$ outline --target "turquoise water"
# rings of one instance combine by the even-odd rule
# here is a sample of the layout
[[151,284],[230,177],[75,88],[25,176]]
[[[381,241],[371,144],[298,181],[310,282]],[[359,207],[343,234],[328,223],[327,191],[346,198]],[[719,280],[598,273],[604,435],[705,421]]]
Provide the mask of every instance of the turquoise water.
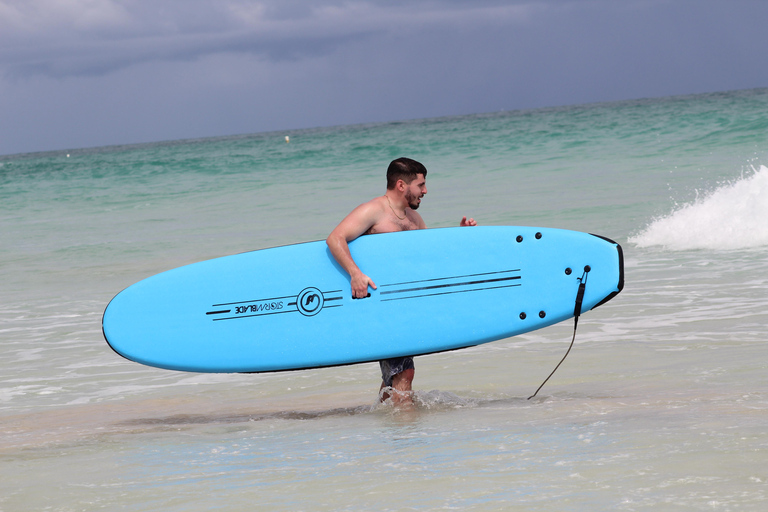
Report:
[[[768,89],[435,119],[0,157],[0,511],[33,510],[553,510],[757,510],[768,497],[768,347],[768,162]],[[626,260],[626,288],[616,299],[581,318],[575,348],[536,399],[526,400],[565,353],[573,326],[563,325],[466,350],[417,358],[417,410],[409,412],[374,406],[379,380],[377,365],[258,375],[203,375],[156,370],[125,361],[109,350],[100,333],[101,314],[108,301],[125,286],[160,271],[212,257],[324,237],[357,204],[383,192],[385,166],[398,155],[414,157],[428,166],[428,193],[420,210],[429,227],[450,226],[469,214],[483,224],[518,224],[565,228],[602,234],[623,244]],[[417,336],[419,326],[399,326]]]

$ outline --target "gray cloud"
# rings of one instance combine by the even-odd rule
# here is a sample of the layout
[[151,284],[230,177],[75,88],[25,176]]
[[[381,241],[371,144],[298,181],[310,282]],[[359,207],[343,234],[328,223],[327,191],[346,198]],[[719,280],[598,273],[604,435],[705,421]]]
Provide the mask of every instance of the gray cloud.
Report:
[[403,3],[354,1],[348,2],[271,1],[257,2],[238,0],[225,2],[194,0],[190,1],[164,0],[149,2],[122,3],[111,0],[84,0],[61,3],[48,0],[7,1],[0,2],[3,20],[0,24],[0,64],[9,75],[20,76],[40,74],[56,77],[105,74],[140,62],[190,60],[207,55],[230,52],[250,53],[274,60],[309,58],[327,53],[341,46],[378,33],[409,34],[431,27],[459,30],[473,24],[502,23],[516,18],[523,19],[533,7],[492,2],[415,2]]
[[367,122],[373,122],[768,86],[768,70],[763,64],[768,35],[763,26],[768,16],[768,2],[745,0],[532,0],[527,2],[436,0],[391,1],[271,0],[252,2],[241,0],[132,0],[0,0],[0,153],[103,145]]

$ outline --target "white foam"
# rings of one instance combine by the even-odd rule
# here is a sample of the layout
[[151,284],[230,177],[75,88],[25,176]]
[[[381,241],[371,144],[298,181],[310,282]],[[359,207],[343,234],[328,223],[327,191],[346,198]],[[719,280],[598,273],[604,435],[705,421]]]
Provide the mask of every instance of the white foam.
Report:
[[707,249],[726,250],[751,248],[768,245],[768,167],[762,166],[755,172],[736,181],[722,186],[710,194],[673,212],[669,215],[655,220],[637,236],[630,237],[629,241],[640,247],[661,246],[673,250]]

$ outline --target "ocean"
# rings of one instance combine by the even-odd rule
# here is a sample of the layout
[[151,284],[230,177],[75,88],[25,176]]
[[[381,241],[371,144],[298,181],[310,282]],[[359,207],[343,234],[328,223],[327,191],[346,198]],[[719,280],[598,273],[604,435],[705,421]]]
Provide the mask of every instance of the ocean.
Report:
[[[193,511],[612,510],[763,510],[768,500],[768,89],[731,92],[191,140],[0,156],[0,511]],[[574,325],[569,322],[478,347],[416,358],[416,409],[402,410],[376,403],[380,377],[376,363],[274,374],[195,374],[154,369],[124,360],[109,349],[101,334],[101,314],[113,295],[140,279],[191,262],[267,247],[323,239],[353,207],[384,192],[386,165],[401,155],[426,164],[428,193],[419,209],[429,228],[456,225],[464,214],[484,225],[526,225],[572,229],[604,235],[623,245],[626,267],[626,289],[609,303],[582,315],[572,353],[535,399],[527,400],[566,352]],[[396,325],[392,328],[417,337],[418,325]]]

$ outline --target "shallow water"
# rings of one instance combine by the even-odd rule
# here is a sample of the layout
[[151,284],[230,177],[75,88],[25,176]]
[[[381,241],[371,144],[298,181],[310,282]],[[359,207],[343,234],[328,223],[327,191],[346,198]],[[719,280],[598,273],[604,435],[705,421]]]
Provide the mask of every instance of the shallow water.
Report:
[[[768,391],[766,333],[768,322],[768,254],[765,240],[767,89],[710,95],[168,143],[0,157],[0,430],[0,510],[451,510],[759,510],[768,492]],[[353,206],[384,191],[383,174],[389,160],[405,154],[427,164],[429,192],[420,211],[431,228],[452,225],[467,213],[483,224],[541,225],[599,233],[623,244],[626,260],[626,288],[616,299],[581,317],[574,350],[535,399],[527,400],[566,352],[574,327],[568,323],[470,349],[416,358],[416,409],[407,411],[376,404],[377,364],[260,375],[191,374],[143,367],[113,354],[100,335],[101,312],[113,295],[139,279],[186,263],[242,251],[323,238]]]

